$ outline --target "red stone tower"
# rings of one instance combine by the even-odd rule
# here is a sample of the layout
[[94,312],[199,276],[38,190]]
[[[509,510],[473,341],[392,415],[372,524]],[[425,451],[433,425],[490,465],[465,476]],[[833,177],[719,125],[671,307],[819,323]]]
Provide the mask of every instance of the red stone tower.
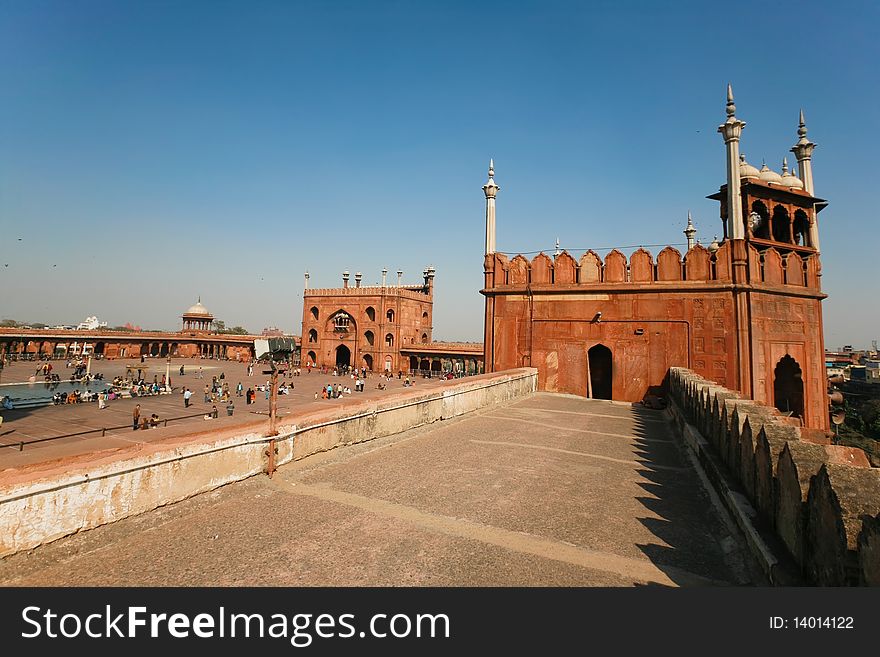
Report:
[[303,307],[301,363],[305,365],[333,367],[341,364],[377,371],[406,372],[409,368],[409,359],[401,356],[401,350],[432,342],[433,290],[435,271],[432,266],[423,270],[423,283],[415,285],[402,285],[401,280],[403,272],[399,270],[397,285],[386,285],[387,270],[382,270],[382,285],[361,287],[361,272],[355,273],[355,287],[349,286],[349,271],[343,273],[343,288],[310,289],[307,273]]
[[727,182],[711,198],[719,200],[724,225],[722,242],[707,248],[692,242],[691,221],[685,232],[690,246],[684,255],[668,246],[656,256],[641,248],[628,257],[616,249],[602,257],[590,250],[577,260],[565,251],[551,257],[542,253],[529,260],[495,252],[495,198],[494,167],[483,189],[486,197],[485,314],[484,356],[487,372],[529,365],[537,368],[540,389],[635,402],[654,389],[659,390],[670,366],[686,367],[711,380],[801,418],[807,427],[828,429],[825,380],[817,214],[827,203],[813,196],[811,158],[814,145],[808,141],[802,115],[796,147],[800,178],[788,172],[785,161],[782,174],[751,168],[739,154],[739,140],[745,123],[736,118],[732,90],[728,88],[727,119],[719,128],[726,145]]

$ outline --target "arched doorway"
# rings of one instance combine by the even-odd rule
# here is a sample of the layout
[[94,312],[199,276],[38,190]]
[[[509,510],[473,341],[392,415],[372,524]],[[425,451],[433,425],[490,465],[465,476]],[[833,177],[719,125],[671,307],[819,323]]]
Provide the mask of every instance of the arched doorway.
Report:
[[373,367],[373,357],[369,354],[365,354],[362,358],[364,366],[369,370],[372,371]]
[[309,351],[307,355],[307,365],[314,366],[316,365],[317,358],[316,357],[316,353],[313,351]]
[[99,355],[103,355],[105,351],[105,343],[103,342],[97,342],[95,345],[94,352],[96,356]]
[[388,354],[385,358],[384,367],[384,371],[389,372],[393,371],[392,370],[392,357]]
[[796,417],[803,418],[804,410],[804,386],[801,368],[795,359],[786,354],[777,364],[774,371],[774,406],[782,412],[789,412]]
[[336,350],[336,358],[335,363],[337,367],[346,366],[350,366],[351,362],[351,351],[347,346],[343,345],[339,345]]
[[417,371],[419,368],[419,361],[417,357],[415,356],[411,356],[409,360],[410,361],[409,366],[410,371],[413,372]]
[[613,370],[612,353],[609,348],[601,344],[597,344],[588,350],[588,368],[590,380],[590,397],[596,399],[612,399],[612,380]]

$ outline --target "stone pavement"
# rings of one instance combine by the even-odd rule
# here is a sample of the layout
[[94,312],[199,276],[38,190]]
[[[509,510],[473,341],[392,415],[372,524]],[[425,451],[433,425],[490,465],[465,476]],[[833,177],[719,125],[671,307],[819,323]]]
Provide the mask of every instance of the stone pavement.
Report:
[[674,440],[663,413],[629,405],[539,392],[510,403],[370,442],[336,449],[285,466],[271,478],[259,476],[132,518],[87,531],[0,561],[0,584],[8,586],[372,586],[680,586],[753,584],[740,542],[729,533]]
[[[174,393],[112,401],[105,410],[98,410],[97,403],[88,403],[3,411],[4,421],[0,429],[0,470],[42,463],[50,460],[139,443],[161,440],[203,430],[207,424],[203,416],[212,410],[213,403],[204,403],[204,384],[224,372],[235,404],[234,415],[227,417],[225,403],[217,403],[219,418],[213,421],[220,428],[251,423],[262,418],[268,423],[268,403],[263,392],[258,392],[254,404],[247,405],[244,397],[234,397],[235,386],[241,381],[245,391],[251,386],[264,385],[270,377],[262,373],[268,366],[255,365],[254,375],[248,378],[245,364],[231,361],[172,359],[171,378]],[[353,401],[381,398],[403,389],[403,380],[386,381],[378,375],[369,375],[364,392],[329,400],[315,399],[315,393],[328,383],[354,386],[352,379],[303,369],[301,376],[278,379],[294,386],[289,395],[278,395],[279,418],[323,408],[343,406]],[[124,374],[126,365],[140,365],[139,359],[93,361],[92,373],[104,373],[105,382]],[[134,432],[131,427],[133,407],[140,402],[142,417],[156,413],[162,420],[169,419],[168,426]],[[4,368],[3,383],[24,382],[35,372],[38,362],[15,362]],[[155,373],[160,380],[166,369],[165,359],[146,358],[146,379],[151,382]],[[119,427],[106,433],[94,433],[29,444],[30,441],[107,427]],[[426,389],[447,385],[443,380],[417,378],[416,389]],[[182,387],[187,387],[194,392],[190,408],[183,408]],[[64,380],[70,373],[63,361],[52,361],[55,370]],[[380,381],[386,383],[386,390],[376,389]],[[182,378],[178,374],[181,364],[186,368]],[[202,367],[203,378],[197,378],[198,367]]]

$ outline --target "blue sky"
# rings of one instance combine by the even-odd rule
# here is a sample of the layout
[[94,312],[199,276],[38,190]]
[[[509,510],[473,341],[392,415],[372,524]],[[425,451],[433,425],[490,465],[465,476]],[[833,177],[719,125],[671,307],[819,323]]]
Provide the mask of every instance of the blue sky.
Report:
[[878,119],[878,3],[538,2],[53,2],[0,0],[0,317],[73,324],[94,313],[114,326],[129,321],[147,328],[177,328],[180,313],[199,297],[217,317],[256,332],[269,325],[300,332],[303,272],[309,269],[313,287],[340,286],[342,270],[363,271],[365,284],[378,283],[383,265],[414,284],[429,263],[436,267],[435,338],[482,340],[483,185],[490,156],[496,163],[498,248],[503,251],[552,250],[556,237],[570,250],[680,242],[688,209],[705,244],[720,230],[717,203],[704,198],[725,182],[724,145],[715,128],[723,121],[726,83],[733,83],[738,117],[747,122],[740,148],[759,167],[763,158],[776,171],[795,142],[798,110],[805,109],[810,138],[818,144],[813,160],[816,194],[831,203],[820,215],[826,346],[869,346],[880,334],[872,196],[879,167],[869,159]]

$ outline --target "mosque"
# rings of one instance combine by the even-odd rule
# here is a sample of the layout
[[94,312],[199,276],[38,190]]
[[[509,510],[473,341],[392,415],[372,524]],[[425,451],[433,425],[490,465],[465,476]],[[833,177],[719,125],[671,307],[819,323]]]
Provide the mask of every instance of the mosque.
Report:
[[661,390],[669,367],[685,367],[710,380],[776,408],[811,428],[828,430],[829,420],[824,357],[820,252],[818,214],[828,203],[815,196],[811,160],[815,144],[808,139],[803,112],[799,115],[798,140],[791,149],[798,165],[795,173],[784,159],[781,173],[749,164],[738,150],[745,123],[737,117],[732,89],[728,87],[726,119],[717,129],[724,141],[727,176],[719,191],[707,197],[719,201],[723,237],[706,248],[693,240],[695,230],[690,220],[685,230],[689,247],[684,255],[670,245],[655,255],[641,248],[628,256],[614,249],[603,257],[591,250],[577,256],[563,251],[551,257],[542,253],[529,260],[522,255],[509,256],[496,250],[496,197],[500,189],[494,179],[494,166],[490,163],[488,182],[483,187],[486,202],[485,283],[484,362],[488,372],[524,366],[537,367],[540,390],[635,402]]

